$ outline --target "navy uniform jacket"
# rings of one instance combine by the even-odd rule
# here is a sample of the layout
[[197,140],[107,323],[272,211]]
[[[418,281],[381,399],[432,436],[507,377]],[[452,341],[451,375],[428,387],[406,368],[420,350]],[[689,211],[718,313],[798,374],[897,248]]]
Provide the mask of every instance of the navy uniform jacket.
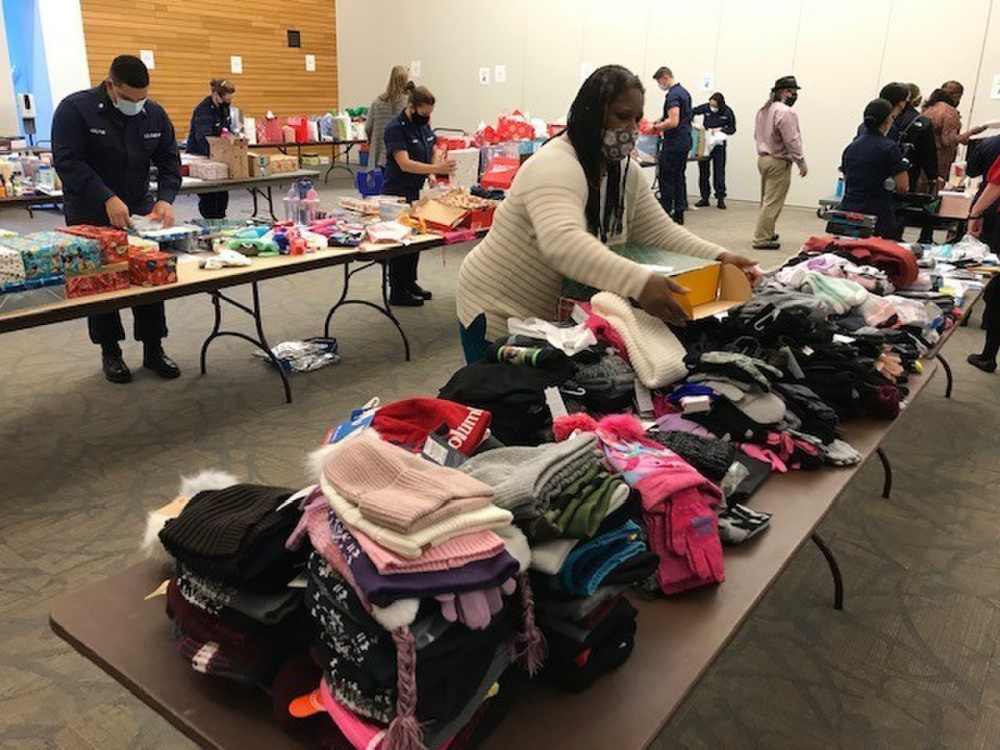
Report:
[[729,136],[734,135],[736,131],[736,119],[733,110],[727,105],[720,111],[713,113],[708,103],[695,107],[692,111],[693,116],[703,115],[703,126],[707,129],[720,129],[725,134]]
[[207,136],[221,136],[223,128],[232,131],[230,116],[230,106],[223,103],[217,106],[209,95],[195,107],[192,115],[186,149],[188,153],[209,156],[210,151]]
[[87,223],[106,225],[108,221],[104,203],[114,195],[126,203],[131,213],[142,214],[151,211],[153,201],[149,194],[150,165],[158,168],[158,199],[173,204],[181,184],[180,159],[173,125],[163,108],[153,101],[147,101],[143,112],[130,118],[114,108],[103,85],[72,94],[59,103],[53,118],[52,135],[54,165],[63,183],[65,216],[68,224]]
[[863,134],[856,137],[843,153],[841,167],[845,180],[845,192],[840,207],[846,211],[853,211],[878,216],[876,232],[879,236],[892,237],[897,228],[893,210],[893,193],[885,188],[886,179],[905,171],[901,150],[897,142],[873,129],[866,127]]
[[406,150],[411,160],[428,164],[433,164],[435,136],[428,124],[417,127],[408,117],[405,110],[393,118],[385,128],[384,138],[387,154],[383,192],[388,195],[400,196],[412,201],[417,199],[426,179],[426,175],[402,172],[394,157],[394,152]]
[[669,89],[665,97],[663,111],[663,119],[667,119],[670,108],[679,107],[679,122],[678,127],[664,131],[662,152],[687,152],[691,149],[692,143],[691,131],[692,125],[692,103],[690,95],[682,85],[678,83]]

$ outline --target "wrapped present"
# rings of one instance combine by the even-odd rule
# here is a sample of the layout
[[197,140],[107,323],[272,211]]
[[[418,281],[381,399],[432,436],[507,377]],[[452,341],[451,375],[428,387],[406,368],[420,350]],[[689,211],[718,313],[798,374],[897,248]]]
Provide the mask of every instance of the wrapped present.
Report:
[[0,239],[0,246],[19,252],[22,258],[26,279],[37,279],[50,277],[62,274],[62,258],[57,247],[52,244],[28,239],[24,237],[6,237]]
[[137,254],[130,258],[129,265],[131,283],[138,286],[151,287],[177,283],[176,258],[168,253],[157,251]]
[[134,235],[129,235],[127,239],[128,246],[127,249],[127,256],[128,260],[137,255],[152,252],[160,252],[160,244],[154,240],[142,238]]
[[60,275],[55,275],[43,278],[37,278],[14,282],[0,283],[0,313],[9,313],[17,310],[49,304],[66,299],[64,283],[64,277]]
[[130,267],[128,261],[105,266],[98,270],[85,274],[66,277],[65,284],[67,298],[74,298],[127,289],[130,287]]
[[229,178],[229,168],[226,164],[214,161],[204,160],[189,163],[189,173],[191,177],[210,181],[225,180]]
[[43,245],[51,245],[58,254],[59,271],[67,274],[77,275],[97,270],[101,265],[101,249],[99,243],[89,238],[56,231],[42,231],[26,235],[24,239],[31,242],[36,242]]
[[0,246],[0,283],[23,281],[26,277],[26,273],[21,251],[5,247]]
[[128,253],[128,236],[125,231],[114,227],[85,225],[77,225],[58,229],[60,232],[96,241],[100,248],[102,265],[110,265],[127,261]]

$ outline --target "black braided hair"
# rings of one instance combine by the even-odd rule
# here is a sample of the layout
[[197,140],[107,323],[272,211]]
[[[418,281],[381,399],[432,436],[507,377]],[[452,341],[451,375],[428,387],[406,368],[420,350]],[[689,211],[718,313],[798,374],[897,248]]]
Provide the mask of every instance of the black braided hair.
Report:
[[[637,89],[644,94],[644,88],[639,78],[625,67],[617,65],[606,65],[595,70],[582,85],[569,110],[566,132],[584,171],[589,189],[585,212],[588,230],[606,243],[609,234],[621,233],[624,213],[624,180],[627,175],[629,159],[625,161],[624,175],[620,163],[606,160],[603,155],[602,142],[608,108],[613,100],[630,89]],[[606,168],[608,181],[605,208],[602,217],[600,209],[600,188],[602,167]]]

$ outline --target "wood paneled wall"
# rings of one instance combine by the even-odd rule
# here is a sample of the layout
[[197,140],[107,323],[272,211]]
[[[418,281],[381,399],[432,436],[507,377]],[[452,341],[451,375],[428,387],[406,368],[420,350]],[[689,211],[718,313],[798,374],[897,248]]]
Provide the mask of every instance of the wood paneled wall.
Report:
[[[237,88],[234,103],[247,115],[259,117],[269,109],[279,116],[322,113],[338,104],[338,90],[335,0],[298,0],[294,4],[272,0],[80,0],[89,66],[94,84],[104,79],[112,59],[119,54],[138,54],[141,49],[153,50],[156,68],[151,71],[150,96],[166,108],[181,140],[186,137],[193,107],[209,93],[208,82],[213,77],[228,77]],[[301,48],[287,47],[287,30],[301,31]],[[230,73],[230,56],[242,56],[243,74]],[[305,54],[316,55],[316,72],[305,71]]]

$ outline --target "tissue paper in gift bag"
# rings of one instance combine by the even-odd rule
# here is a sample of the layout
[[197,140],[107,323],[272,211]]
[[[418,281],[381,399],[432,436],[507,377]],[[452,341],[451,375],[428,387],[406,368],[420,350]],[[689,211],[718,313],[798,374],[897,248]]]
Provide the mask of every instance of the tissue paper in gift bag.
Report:
[[131,257],[129,261],[131,283],[138,286],[151,287],[177,283],[176,259],[174,255],[158,251],[138,254]]
[[128,253],[128,234],[123,230],[112,227],[85,225],[75,225],[58,229],[60,232],[85,238],[97,242],[100,249],[102,264],[109,265],[127,261]]

